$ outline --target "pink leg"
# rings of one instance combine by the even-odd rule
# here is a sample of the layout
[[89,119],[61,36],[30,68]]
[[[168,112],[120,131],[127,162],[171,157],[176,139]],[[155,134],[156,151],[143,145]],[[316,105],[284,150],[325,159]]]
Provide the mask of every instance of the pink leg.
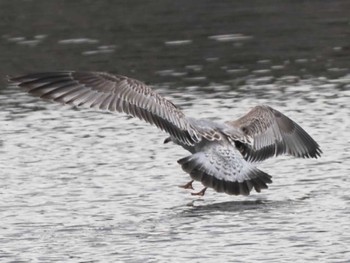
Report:
[[191,195],[204,196],[204,195],[206,191],[207,187],[205,187],[200,191],[195,193],[191,193]]
[[191,180],[191,181],[187,183],[184,185],[180,185],[179,187],[186,189],[190,189],[194,190],[193,186],[192,185],[192,184],[194,180]]

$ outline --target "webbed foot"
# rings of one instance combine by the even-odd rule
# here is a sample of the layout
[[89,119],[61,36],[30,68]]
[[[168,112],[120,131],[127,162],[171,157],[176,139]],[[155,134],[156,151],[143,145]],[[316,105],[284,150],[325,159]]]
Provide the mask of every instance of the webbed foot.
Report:
[[189,189],[194,190],[193,185],[192,187],[192,182],[193,184],[194,180],[191,180],[191,181],[187,183],[184,185],[182,185],[178,186],[185,189]]
[[196,195],[199,196],[204,196],[204,195],[206,191],[207,187],[204,187],[201,191],[193,193],[190,194],[194,196]]

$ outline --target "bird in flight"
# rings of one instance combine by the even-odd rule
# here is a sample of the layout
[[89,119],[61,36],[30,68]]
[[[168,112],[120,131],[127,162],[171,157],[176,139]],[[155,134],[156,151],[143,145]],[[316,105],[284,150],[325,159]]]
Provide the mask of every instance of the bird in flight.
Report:
[[201,191],[191,194],[203,196],[208,186],[218,192],[223,192],[230,195],[249,195],[253,187],[257,193],[266,188],[272,181],[270,175],[258,169],[255,165],[268,158],[285,154],[303,158],[316,158],[321,156],[322,151],[314,139],[295,122],[280,112],[266,105],[260,105],[253,108],[246,114],[238,119],[219,123],[206,119],[197,119],[188,117],[174,104],[160,95],[142,82],[128,77],[101,72],[58,71],[31,74],[10,78],[10,83],[18,86],[34,96],[60,103],[81,107],[93,108],[113,112],[122,112],[145,121],[168,133],[169,137],[164,142],[172,142],[189,151],[190,155],[178,160],[183,170],[189,174],[192,180],[181,187],[192,189],[192,181],[200,181],[204,187]]

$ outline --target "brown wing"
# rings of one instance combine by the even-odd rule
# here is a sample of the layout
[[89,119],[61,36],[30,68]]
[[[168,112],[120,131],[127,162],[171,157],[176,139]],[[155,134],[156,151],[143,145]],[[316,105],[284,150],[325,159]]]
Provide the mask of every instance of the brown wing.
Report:
[[277,156],[283,154],[287,154],[304,158],[316,158],[320,156],[322,152],[319,146],[311,136],[306,132],[296,123],[280,112],[268,106],[263,105],[255,107],[249,112],[247,114],[236,120],[231,122],[226,122],[226,124],[230,125],[244,133],[246,138],[245,138],[249,143],[238,142],[237,145],[245,158],[249,161],[261,161],[273,156]]
[[79,107],[81,106],[114,112],[123,112],[148,122],[167,132],[173,137],[187,145],[193,145],[198,139],[196,133],[192,128],[184,113],[177,108],[174,104],[162,97],[142,82],[128,77],[100,72],[83,72],[66,71],[62,72],[50,72],[31,74],[19,77],[11,78],[10,81],[19,86],[31,94],[38,97],[55,101],[64,104],[73,105]]

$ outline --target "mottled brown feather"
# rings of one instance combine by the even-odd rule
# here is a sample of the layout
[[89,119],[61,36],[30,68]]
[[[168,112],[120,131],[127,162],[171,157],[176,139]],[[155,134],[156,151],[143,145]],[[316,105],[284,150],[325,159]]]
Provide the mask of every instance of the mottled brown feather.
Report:
[[243,143],[239,142],[239,148],[246,159],[250,161],[261,161],[273,156],[277,156],[283,154],[287,154],[304,158],[316,158],[320,156],[322,152],[318,144],[312,139],[310,135],[306,132],[296,123],[280,112],[266,105],[262,105],[255,107],[245,115],[238,119],[233,121],[226,122],[226,124],[235,128],[244,133]]
[[123,112],[139,118],[151,124],[155,124],[159,128],[169,133],[170,135],[186,145],[192,145],[198,141],[196,132],[181,110],[177,108],[174,104],[158,94],[145,84],[137,80],[119,75],[114,75],[103,72],[85,72],[63,71],[61,72],[50,72],[31,74],[10,79],[11,82],[16,84],[31,94],[41,98],[55,101],[64,104],[69,104],[78,107],[85,107],[113,111]]

